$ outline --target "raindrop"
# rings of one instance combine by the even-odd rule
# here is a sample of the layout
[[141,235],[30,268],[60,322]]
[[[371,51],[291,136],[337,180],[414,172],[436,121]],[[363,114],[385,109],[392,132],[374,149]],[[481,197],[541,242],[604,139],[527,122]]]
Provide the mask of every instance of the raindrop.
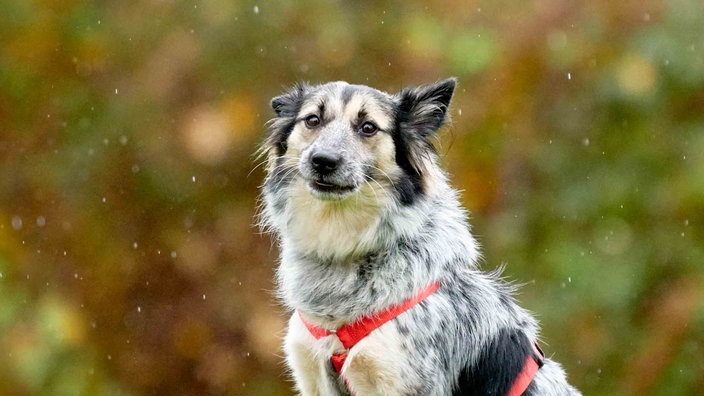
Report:
[[569,276],[568,279],[568,283],[571,283],[571,276]]
[[78,274],[76,273],[74,273],[74,279],[78,279]]
[[687,218],[684,222],[684,225],[687,226],[689,225],[689,221]]
[[202,297],[203,300],[206,300],[206,294],[203,294]]
[[0,274],[0,279],[3,278],[3,275],[1,271]]
[[106,203],[106,197],[102,197],[101,201],[104,203]]
[[572,77],[570,72],[568,72],[567,75],[568,80],[571,80]]
[[140,171],[140,167],[136,164],[134,164],[131,169],[132,173],[136,174],[137,173]]
[[115,87],[115,94],[118,95],[118,91],[119,92],[117,87],[116,89]]
[[255,5],[253,8],[253,11],[255,14],[259,14],[260,10],[258,6],[259,5]]
[[137,308],[137,312],[140,313],[141,313],[141,308],[139,305]]
[[177,257],[177,253],[175,251],[171,251],[170,255],[172,258],[176,258]]
[[12,226],[15,230],[19,230],[22,229],[23,224],[22,219],[18,216],[14,216],[11,221]]
[[137,249],[138,247],[138,243],[136,242],[134,242],[132,246],[133,246],[134,249]]
[[123,146],[127,144],[128,140],[128,138],[124,135],[122,135],[119,140],[120,142]]
[[108,353],[107,358],[108,360],[112,360],[112,356],[109,354]]
[[192,176],[192,182],[194,182],[195,184],[196,180],[196,176]]
[[44,227],[46,224],[46,220],[44,216],[39,216],[38,218],[37,216],[36,222],[37,226],[42,227]]
[[462,114],[462,110],[460,107],[458,110],[458,115],[461,116]]

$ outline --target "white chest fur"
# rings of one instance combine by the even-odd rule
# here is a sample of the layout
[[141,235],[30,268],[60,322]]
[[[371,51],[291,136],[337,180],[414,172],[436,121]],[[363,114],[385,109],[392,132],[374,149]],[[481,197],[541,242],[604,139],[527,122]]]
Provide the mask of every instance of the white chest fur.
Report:
[[[390,322],[375,330],[350,349],[341,374],[349,389],[354,395],[401,395],[409,392],[399,380],[407,357],[403,349],[401,337],[394,323]],[[337,384],[331,376],[331,355],[345,350],[335,334],[319,339],[314,338],[305,326],[297,313],[293,314],[289,323],[289,327],[284,346],[289,366],[291,367],[297,384],[302,395],[335,395]]]

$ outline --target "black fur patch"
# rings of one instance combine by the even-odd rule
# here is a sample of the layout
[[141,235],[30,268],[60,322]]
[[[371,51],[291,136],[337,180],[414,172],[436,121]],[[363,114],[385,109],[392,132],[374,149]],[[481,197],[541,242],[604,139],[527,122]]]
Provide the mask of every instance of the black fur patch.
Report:
[[[507,394],[525,364],[526,358],[534,352],[531,340],[519,329],[502,329],[482,353],[477,361],[473,366],[465,367],[461,373],[453,395],[474,395],[503,396]],[[532,392],[530,386],[523,395],[529,396]]]

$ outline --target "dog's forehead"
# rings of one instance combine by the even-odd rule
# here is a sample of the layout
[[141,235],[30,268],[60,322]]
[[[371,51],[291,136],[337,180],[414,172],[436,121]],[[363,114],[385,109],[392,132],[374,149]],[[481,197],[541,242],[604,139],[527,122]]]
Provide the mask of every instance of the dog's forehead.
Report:
[[363,85],[355,85],[342,81],[338,81],[317,86],[312,89],[307,96],[301,108],[301,113],[314,113],[322,110],[326,117],[345,117],[352,120],[358,118],[361,113],[384,125],[378,125],[382,128],[387,128],[391,121],[394,103],[391,95],[373,88]]

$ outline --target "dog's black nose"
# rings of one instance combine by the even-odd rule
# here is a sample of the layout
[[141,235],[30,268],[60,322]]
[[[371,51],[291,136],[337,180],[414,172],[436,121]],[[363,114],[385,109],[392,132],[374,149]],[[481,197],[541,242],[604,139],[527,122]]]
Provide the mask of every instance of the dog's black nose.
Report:
[[337,169],[341,161],[341,157],[339,154],[327,151],[318,151],[311,156],[311,162],[313,167],[315,171],[321,174],[328,174],[332,172]]

